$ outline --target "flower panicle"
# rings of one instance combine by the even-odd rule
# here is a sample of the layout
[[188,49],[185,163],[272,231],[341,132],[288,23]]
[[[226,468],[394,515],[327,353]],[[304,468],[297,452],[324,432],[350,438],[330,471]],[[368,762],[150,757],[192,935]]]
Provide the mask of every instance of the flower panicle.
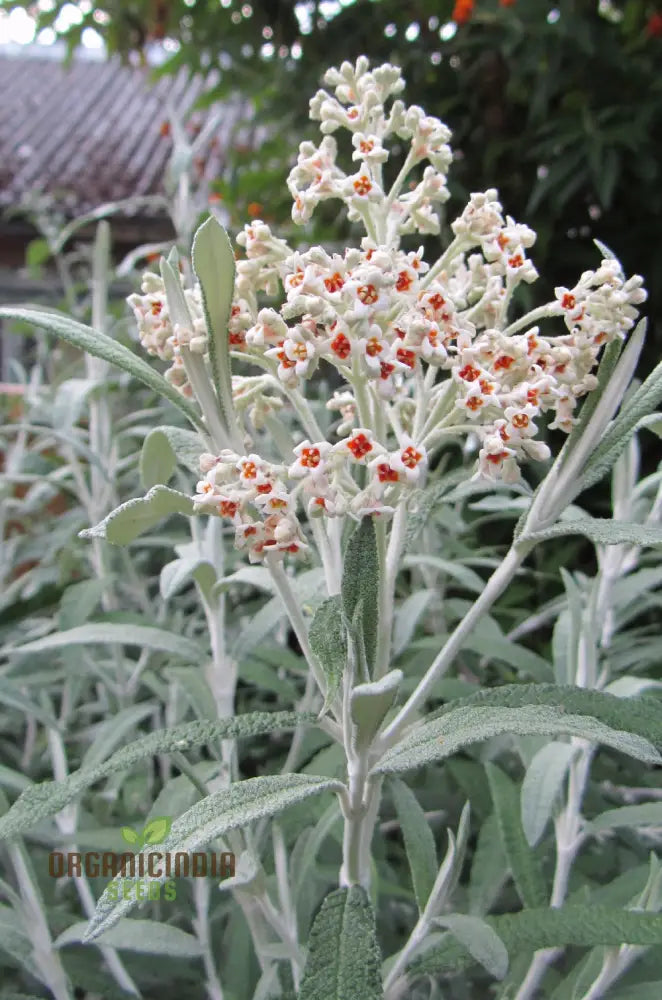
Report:
[[[391,516],[410,489],[424,483],[429,457],[446,439],[478,440],[476,477],[517,482],[523,462],[547,460],[550,448],[538,437],[542,420],[567,433],[574,427],[577,402],[598,385],[594,372],[604,344],[626,337],[646,296],[640,276],[625,277],[617,260],[605,259],[571,288],[556,288],[554,301],[513,322],[507,315],[516,289],[539,276],[528,253],[535,243],[536,232],[505,214],[495,189],[474,193],[450,226],[454,239],[436,262],[426,262],[423,249],[406,249],[401,242],[405,234],[437,232],[433,205],[446,199],[445,177],[451,158],[447,126],[399,99],[404,86],[399,69],[388,64],[371,70],[364,57],[326,72],[324,89],[311,100],[311,117],[321,123],[322,144],[303,143],[289,179],[295,221],[306,223],[319,201],[334,197],[343,201],[349,218],[363,221],[366,233],[359,245],[332,253],[319,246],[295,251],[260,219],[252,219],[236,239],[245,254],[236,261],[236,279],[228,335],[233,356],[262,370],[260,376],[233,376],[233,393],[250,454],[203,455],[194,507],[232,521],[238,545],[256,560],[271,552],[296,554],[307,550],[305,522],[318,518]],[[173,363],[169,377],[182,369],[177,357],[182,333],[171,328],[162,283],[154,274],[145,277],[141,296],[130,297],[145,350]],[[326,402],[327,413],[337,418],[331,433],[320,430],[304,391],[315,374],[333,371],[340,386]],[[186,341],[191,350],[207,350],[198,288],[185,291],[195,328]],[[409,144],[403,167],[387,192],[390,141]],[[350,131],[350,162],[359,166],[353,174],[340,170],[335,132]],[[280,432],[284,408],[295,415],[301,429],[292,451]],[[266,431],[283,453],[281,465],[266,459],[268,446],[254,443]],[[422,172],[403,194],[404,180],[415,168]]]

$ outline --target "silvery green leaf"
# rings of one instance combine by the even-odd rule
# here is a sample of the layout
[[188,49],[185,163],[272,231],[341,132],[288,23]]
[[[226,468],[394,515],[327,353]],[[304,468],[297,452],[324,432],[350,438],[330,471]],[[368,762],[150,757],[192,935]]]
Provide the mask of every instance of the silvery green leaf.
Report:
[[645,547],[662,547],[662,528],[651,525],[644,525],[604,518],[586,517],[560,521],[545,529],[522,534],[521,541],[535,543],[574,534],[583,535],[596,543],[606,545],[627,543]]
[[644,677],[629,676],[618,678],[610,683],[605,687],[605,692],[619,697],[629,698],[638,696],[643,692],[650,689],[662,689],[662,682]]
[[[245,827],[259,819],[274,815],[288,807],[324,791],[336,791],[343,787],[339,782],[303,774],[286,774],[257,777],[235,782],[228,788],[210,795],[196,804],[173,822],[171,831],[161,846],[163,853],[194,852],[231,830]],[[96,911],[85,936],[85,942],[94,940],[118,922],[136,903],[135,898],[124,898],[126,887],[134,887],[139,879],[128,877],[118,879],[122,887],[118,901],[107,888],[98,901]],[[165,871],[160,881],[165,880]],[[142,853],[149,854],[148,848]]]
[[97,525],[79,532],[79,537],[87,539],[97,537],[104,538],[112,544],[126,545],[163,519],[176,513],[189,516],[193,515],[193,502],[189,496],[161,485],[149,490],[145,497],[128,500],[109,514]]
[[235,273],[234,253],[226,231],[214,217],[210,216],[198,229],[194,238],[192,252],[193,266],[201,288],[208,334],[209,352],[214,383],[226,428],[237,444],[241,441],[237,429],[232,397],[230,348],[228,334],[228,327],[234,287]]
[[317,658],[323,671],[327,686],[323,712],[327,711],[338,693],[347,661],[347,641],[342,612],[342,600],[339,594],[325,600],[316,610],[309,628],[309,640],[312,651]]
[[163,600],[168,600],[193,579],[198,583],[204,595],[210,597],[216,580],[216,571],[210,562],[200,556],[176,559],[165,565],[161,571],[159,579],[160,593]]
[[479,917],[453,913],[436,918],[434,922],[440,926],[448,928],[452,935],[464,946],[474,959],[478,962],[495,978],[500,980],[504,978],[508,969],[509,957],[505,945],[494,929]]
[[[274,595],[252,618],[236,639],[231,651],[232,658],[239,662],[247,658],[250,653],[273,631],[286,614],[286,609],[279,595]],[[324,574],[322,568],[315,568],[302,573],[290,582],[299,602],[303,605],[320,591],[324,586]],[[254,567],[251,569],[262,569],[262,567]]]
[[12,307],[0,307],[0,318],[22,321],[41,328],[65,341],[75,347],[104,360],[125,371],[141,381],[163,398],[167,399],[181,411],[194,426],[204,429],[201,418],[195,406],[142,358],[134,354],[130,350],[106,335],[54,311],[33,307],[10,306]]
[[654,801],[607,810],[585,824],[585,829],[592,834],[619,827],[662,827],[662,801]]
[[58,729],[59,724],[53,715],[24,693],[18,685],[11,679],[2,677],[0,681],[0,703],[23,714],[28,718],[34,717],[38,721],[49,728]]
[[104,384],[103,380],[88,378],[72,378],[64,381],[58,386],[52,409],[52,425],[61,430],[70,431],[76,425],[82,414],[86,400],[90,394]]
[[577,752],[577,747],[567,743],[552,741],[542,748],[533,758],[526,771],[521,790],[521,812],[522,826],[527,840],[530,846],[535,846],[544,834],[545,828],[551,816],[556,799],[560,792],[567,772]]
[[92,622],[61,632],[56,632],[34,641],[7,650],[10,655],[20,655],[49,651],[73,645],[98,643],[132,645],[162,651],[198,663],[203,659],[203,648],[196,642],[186,637],[157,627],[108,622]]
[[614,464],[623,451],[642,420],[654,411],[662,399],[662,363],[659,363],[637,390],[631,395],[605,433],[602,439],[591,455],[582,472],[580,489],[584,490],[600,481]]
[[391,671],[378,680],[358,685],[353,688],[350,698],[350,714],[355,727],[353,735],[357,746],[366,747],[370,745],[386,715],[394,703],[403,675],[401,670],[397,669]]
[[206,449],[199,434],[177,427],[163,426],[152,429],[144,439],[140,457],[140,469],[141,479],[145,488],[149,489],[154,486],[167,484],[174,472],[178,463],[182,464],[186,469],[196,477],[200,476],[199,461],[200,453]]
[[508,875],[508,865],[500,836],[496,814],[492,812],[483,823],[480,829],[472,861],[468,891],[469,913],[480,916],[485,915],[495,902]]
[[166,258],[161,258],[160,269],[165,289],[170,319],[173,326],[179,325],[185,329],[191,331],[193,327],[191,316],[177,265],[173,261],[172,265]]
[[360,886],[354,885],[348,888],[341,888],[327,895],[310,931],[308,956],[298,1000],[384,1000],[381,976],[381,958],[376,932],[374,912],[365,891]]
[[650,742],[640,736],[613,729],[588,716],[571,715],[550,706],[524,705],[520,708],[458,708],[449,713],[416,726],[397,744],[386,752],[374,769],[374,773],[397,773],[450,757],[465,747],[502,734],[525,735],[573,735],[609,746],[644,762],[658,764],[662,759]]
[[255,883],[256,879],[261,876],[260,866],[254,855],[248,851],[243,851],[240,855],[235,864],[235,875],[224,879],[220,882],[218,888],[225,892],[237,888],[244,888]]
[[409,568],[413,566],[428,566],[439,571],[444,575],[450,577],[466,589],[473,593],[481,593],[484,588],[485,584],[481,577],[474,571],[461,562],[456,560],[444,559],[435,555],[419,554],[405,557],[403,564],[404,568]]
[[[622,944],[653,945],[662,943],[662,915],[593,904],[589,905],[567,905],[557,908],[527,908],[520,912],[486,917],[484,922],[496,932],[508,951],[511,961],[519,954],[532,952],[544,948],[570,946],[577,947],[618,946]],[[412,972],[431,975],[448,972],[459,972],[471,966],[474,960],[467,949],[449,936],[414,960],[409,968]]]
[[502,843],[512,877],[523,904],[527,907],[537,907],[546,905],[548,897],[548,890],[537,859],[526,840],[520,816],[520,796],[516,785],[500,768],[488,762],[485,766]]
[[157,706],[155,702],[141,702],[140,704],[128,706],[96,726],[93,731],[93,741],[84,754],[81,761],[81,768],[92,768],[103,762],[116,749],[119,744],[126,743],[127,737],[141,721],[153,714]]
[[659,699],[643,696],[633,699],[624,699],[602,692],[573,686],[548,684],[514,684],[480,690],[476,694],[449,702],[428,719],[439,718],[462,707],[479,707],[496,706],[516,708],[522,706],[542,705],[555,706],[560,710],[593,717],[611,727],[640,735],[657,745],[662,745],[662,718]]
[[401,827],[415,895],[419,910],[422,912],[429,897],[437,875],[437,858],[434,837],[423,811],[415,795],[406,784],[398,779],[391,779],[391,789],[398,819]]
[[185,751],[210,744],[223,737],[230,739],[272,732],[281,729],[294,729],[301,725],[313,724],[315,716],[290,712],[256,712],[221,720],[203,720],[184,723],[168,729],[153,732],[124,747],[96,767],[78,770],[62,781],[40,783],[26,788],[6,814],[0,817],[0,840],[15,837],[31,829],[41,820],[60,811],[82,791],[102,779],[159,754]]
[[409,595],[396,610],[393,633],[392,650],[392,656],[395,660],[408,646],[414,634],[417,625],[423,616],[435,594],[434,590],[419,590]]
[[[193,958],[201,955],[201,947],[199,941],[192,935],[169,924],[150,920],[130,919],[123,919],[97,939],[96,943],[117,949],[150,954],[171,956],[177,958]],[[84,940],[87,922],[83,921],[70,926],[54,941],[55,947],[61,948],[69,944],[79,944]]]
[[193,709],[196,718],[217,720],[218,712],[214,695],[208,683],[197,664],[185,667],[167,667],[163,670],[167,678],[178,685],[184,697]]
[[345,552],[341,592],[343,608],[349,630],[358,619],[358,634],[352,638],[358,644],[361,639],[365,650],[368,667],[372,669],[376,651],[379,622],[378,604],[379,566],[375,528],[372,517],[364,517],[350,538]]

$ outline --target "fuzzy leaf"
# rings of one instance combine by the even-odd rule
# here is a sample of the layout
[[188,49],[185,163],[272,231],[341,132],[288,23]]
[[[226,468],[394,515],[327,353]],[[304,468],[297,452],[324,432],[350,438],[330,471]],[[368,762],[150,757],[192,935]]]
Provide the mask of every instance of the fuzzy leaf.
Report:
[[42,638],[8,650],[11,655],[21,655],[53,650],[72,645],[95,643],[133,645],[165,652],[198,663],[203,657],[202,648],[193,640],[157,627],[107,622],[85,624],[62,632],[56,632]]
[[356,622],[356,632],[355,641],[360,642],[362,640],[369,669],[372,670],[376,650],[378,630],[378,602],[379,568],[375,528],[371,517],[364,517],[350,539],[345,553],[341,592],[343,607],[348,628],[352,631]]
[[459,708],[436,719],[418,725],[384,755],[374,769],[374,773],[397,773],[452,756],[465,747],[498,735],[509,733],[516,735],[573,735],[604,744],[647,763],[662,764],[662,758],[648,741],[637,735],[613,729],[588,716],[570,715],[551,707],[525,705],[520,708]]
[[406,849],[416,900],[420,911],[424,910],[435,880],[438,866],[434,836],[416,797],[406,784],[398,779],[392,779],[391,790]]
[[[99,945],[122,950],[158,955],[165,955],[177,958],[194,958],[201,954],[200,942],[194,936],[168,924],[149,920],[131,919],[122,919],[98,940]],[[78,944],[82,942],[88,925],[86,921],[81,921],[70,926],[54,941],[55,947],[60,948],[68,944]]]
[[[577,947],[618,946],[622,944],[653,945],[662,943],[662,915],[591,904],[587,905],[568,905],[558,908],[530,908],[517,913],[485,917],[485,921],[498,935],[505,945],[511,961],[519,954],[532,952],[542,948],[570,946]],[[449,935],[438,945],[428,950],[413,961],[409,969],[420,974],[435,974],[461,971],[471,966],[474,960],[467,950]]]
[[235,424],[231,385],[231,364],[228,328],[235,278],[235,266],[234,255],[228,234],[216,219],[211,216],[198,228],[194,238],[192,250],[193,267],[201,287],[203,304],[208,333],[209,353],[214,383],[226,429],[231,430]]
[[450,702],[428,719],[439,718],[462,707],[479,707],[498,706],[514,708],[537,705],[557,706],[560,710],[580,715],[591,716],[612,728],[637,734],[657,745],[662,747],[662,702],[657,698],[646,696],[625,699],[609,694],[569,685],[539,684],[513,684],[479,691],[474,695]]
[[230,719],[211,721],[204,720],[184,723],[168,729],[153,732],[124,747],[98,766],[77,771],[62,781],[41,783],[26,788],[7,813],[0,817],[0,840],[18,836],[32,828],[43,819],[58,812],[84,790],[102,779],[159,754],[185,751],[210,744],[218,739],[256,735],[282,729],[290,730],[314,721],[314,716],[289,712],[262,713],[256,712]]
[[[343,787],[339,782],[310,775],[285,774],[252,778],[234,783],[228,788],[212,794],[197,803],[173,822],[170,833],[161,846],[163,853],[194,852],[231,830],[244,827],[261,818],[271,816],[309,797],[327,790],[337,790]],[[135,898],[124,898],[127,886],[133,886],[140,879],[127,877],[118,879],[122,887],[117,900],[106,888],[99,901],[85,937],[86,942],[95,939],[117,923],[136,903]],[[165,871],[159,881],[166,878]],[[143,853],[149,853],[149,846]]]
[[655,410],[662,399],[662,363],[659,363],[642,384],[628,399],[617,416],[610,425],[585,466],[581,480],[581,489],[585,490],[601,480],[617,461],[641,421]]
[[110,363],[134,376],[162,397],[167,399],[181,411],[197,427],[205,429],[200,416],[194,405],[143,359],[105,334],[69,318],[56,311],[32,307],[10,306],[0,308],[0,319],[20,320],[41,328],[65,341],[73,346]]
[[662,547],[662,528],[604,518],[594,518],[589,516],[560,521],[553,525],[542,530],[521,535],[521,542],[539,542],[574,534],[580,534],[599,544],[608,545],[625,543],[648,547]]
[[533,847],[538,843],[552,814],[553,807],[573,758],[578,749],[570,744],[553,741],[537,752],[528,767],[523,781],[521,793],[521,816],[523,829],[529,845]]
[[501,769],[490,763],[486,763],[486,771],[502,842],[512,877],[523,904],[528,907],[544,906],[549,895],[537,860],[526,841],[521,821],[519,796],[517,786]]
[[493,928],[479,917],[460,914],[449,914],[435,919],[435,923],[443,927],[447,927],[459,943],[464,946],[474,959],[478,962],[495,978],[500,980],[504,978],[508,970],[509,958],[505,945]]
[[199,456],[207,448],[198,434],[178,427],[163,426],[155,428],[149,432],[144,440],[140,457],[140,472],[143,485],[148,490],[154,486],[167,484],[173,474],[178,462],[196,477],[200,475]]
[[79,532],[79,537],[86,538],[102,537],[113,544],[126,545],[163,519],[173,514],[177,513],[189,516],[193,514],[193,503],[190,497],[162,485],[156,485],[142,498],[138,498],[128,501],[113,511],[97,525]]
[[358,746],[367,747],[371,744],[381,724],[394,702],[403,677],[402,671],[397,669],[389,672],[378,680],[356,685],[351,692],[350,705],[350,712],[354,727],[353,737]]
[[347,660],[347,646],[342,614],[342,602],[339,594],[324,600],[316,610],[309,629],[309,639],[311,647],[321,666],[327,683],[327,689],[323,711],[327,710],[338,692]]
[[607,810],[595,817],[586,825],[586,829],[592,834],[619,827],[662,827],[662,801],[654,801]]
[[311,928],[308,956],[298,1000],[382,1000],[381,959],[376,933],[374,912],[365,891],[358,885],[335,890],[326,897]]

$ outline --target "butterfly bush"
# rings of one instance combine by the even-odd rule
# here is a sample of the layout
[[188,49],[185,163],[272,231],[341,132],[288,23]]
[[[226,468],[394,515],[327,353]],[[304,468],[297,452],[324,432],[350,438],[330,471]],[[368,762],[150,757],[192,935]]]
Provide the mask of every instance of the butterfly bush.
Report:
[[[440,234],[439,208],[448,200],[447,173],[451,164],[450,131],[441,121],[399,98],[405,86],[399,68],[387,64],[371,70],[364,57],[326,72],[323,88],[310,101],[310,118],[320,122],[321,143],[304,142],[288,179],[294,222],[306,225],[319,203],[333,198],[344,203],[349,220],[365,228],[360,245],[332,254],[319,246],[295,251],[262,221],[252,221],[236,238],[245,254],[238,262],[228,339],[234,356],[261,369],[259,376],[232,378],[233,393],[248,453],[227,449],[202,455],[194,509],[231,520],[238,545],[255,561],[270,553],[300,553],[309,546],[301,515],[307,520],[392,515],[411,491],[422,485],[434,450],[449,440],[479,442],[475,477],[516,483],[523,462],[548,460],[551,450],[540,438],[541,418],[551,415],[550,427],[569,433],[579,399],[598,385],[594,372],[602,346],[627,335],[646,296],[639,275],[626,280],[616,260],[604,259],[595,271],[585,271],[573,288],[556,288],[554,300],[513,321],[508,317],[517,287],[538,277],[528,253],[537,238],[532,230],[504,213],[495,189],[473,194],[451,226],[452,240],[438,259],[426,261],[423,248],[407,249],[402,238]],[[199,287],[186,291],[195,329],[186,331],[170,323],[162,282],[153,274],[145,276],[142,295],[130,297],[145,349],[172,363],[167,377],[185,393],[191,392],[178,352],[182,343],[203,354],[207,348]],[[278,461],[250,451],[256,435],[286,402],[300,417],[302,440]],[[322,433],[306,401],[306,384],[320,367],[333,366],[343,383],[325,405],[338,416],[331,439]],[[335,133],[349,133],[343,171]],[[395,155],[403,165],[389,185],[385,176]]]

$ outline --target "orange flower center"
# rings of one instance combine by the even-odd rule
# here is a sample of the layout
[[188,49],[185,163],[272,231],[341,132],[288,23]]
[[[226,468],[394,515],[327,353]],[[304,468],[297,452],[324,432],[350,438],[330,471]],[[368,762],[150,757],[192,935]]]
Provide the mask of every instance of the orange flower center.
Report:
[[347,444],[348,447],[356,459],[359,459],[373,450],[373,446],[364,434],[358,434],[349,440]]

